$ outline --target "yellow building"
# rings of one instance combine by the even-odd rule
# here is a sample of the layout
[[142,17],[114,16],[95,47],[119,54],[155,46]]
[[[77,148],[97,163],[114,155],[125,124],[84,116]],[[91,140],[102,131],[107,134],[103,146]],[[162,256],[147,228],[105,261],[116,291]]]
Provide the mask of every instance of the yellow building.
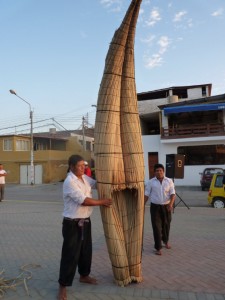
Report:
[[[34,166],[34,184],[50,183],[64,180],[67,172],[68,164],[67,164],[69,156],[75,154],[79,154],[87,161],[91,162],[92,151],[88,150],[85,151],[83,146],[79,142],[78,138],[67,134],[58,136],[54,134],[34,134],[33,138],[34,152],[33,150],[34,158],[33,156]],[[26,135],[2,135],[0,138],[0,160],[8,174],[7,177],[7,182],[11,183],[30,184],[30,167],[31,159],[30,140],[30,136]]]

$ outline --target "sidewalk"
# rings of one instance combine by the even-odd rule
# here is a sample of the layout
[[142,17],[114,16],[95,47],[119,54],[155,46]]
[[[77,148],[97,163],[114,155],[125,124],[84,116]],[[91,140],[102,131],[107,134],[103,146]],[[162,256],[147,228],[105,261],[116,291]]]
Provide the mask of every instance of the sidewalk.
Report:
[[[123,288],[116,286],[113,282],[113,276],[104,237],[99,209],[95,208],[92,217],[93,247],[93,254],[92,275],[98,279],[99,284],[95,286],[80,284],[76,275],[72,288],[68,288],[68,300],[77,299],[125,300],[136,299],[168,299],[191,300],[225,300],[225,238],[224,234],[225,220],[225,210],[206,207],[191,207],[190,211],[186,207],[178,206],[173,215],[170,241],[172,246],[171,250],[163,249],[162,257],[154,255],[152,232],[150,223],[149,206],[146,206],[145,219],[144,246],[142,264],[144,281],[139,284],[133,284]],[[5,269],[4,277],[13,278],[20,274],[19,268],[27,264],[40,265],[40,268],[29,268],[33,276],[27,283],[30,296],[27,295],[23,285],[18,286],[15,291],[9,290],[3,299],[18,300],[32,299],[36,300],[43,299],[49,300],[56,299],[58,286],[57,282],[62,241],[61,228],[62,219],[61,215],[63,203],[60,199],[61,195],[54,201],[55,193],[60,191],[60,186],[41,187],[43,195],[37,187],[26,193],[25,188],[19,187],[20,193],[17,200],[9,198],[0,204],[0,270]],[[29,199],[26,195],[31,195],[35,190],[37,195]],[[25,196],[20,194],[25,192]]]

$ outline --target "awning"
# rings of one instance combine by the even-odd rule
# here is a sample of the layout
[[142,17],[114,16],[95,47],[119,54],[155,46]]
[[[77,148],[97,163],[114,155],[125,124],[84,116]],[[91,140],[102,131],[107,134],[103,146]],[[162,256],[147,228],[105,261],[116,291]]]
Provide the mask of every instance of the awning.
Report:
[[216,103],[212,104],[195,105],[177,106],[164,108],[164,114],[165,116],[169,114],[179,113],[184,112],[203,111],[217,110],[221,110],[225,109],[225,103]]

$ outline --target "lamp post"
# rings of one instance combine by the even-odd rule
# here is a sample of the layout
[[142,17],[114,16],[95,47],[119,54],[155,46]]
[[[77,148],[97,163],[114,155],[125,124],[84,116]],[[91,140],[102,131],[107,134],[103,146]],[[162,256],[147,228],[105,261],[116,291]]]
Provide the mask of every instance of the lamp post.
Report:
[[30,184],[33,185],[34,183],[34,169],[33,156],[34,158],[33,149],[33,112],[31,108],[31,104],[27,101],[18,95],[14,90],[10,89],[9,92],[14,95],[21,99],[23,101],[27,104],[29,105],[30,115],[30,122],[31,126],[30,131],[30,163]]

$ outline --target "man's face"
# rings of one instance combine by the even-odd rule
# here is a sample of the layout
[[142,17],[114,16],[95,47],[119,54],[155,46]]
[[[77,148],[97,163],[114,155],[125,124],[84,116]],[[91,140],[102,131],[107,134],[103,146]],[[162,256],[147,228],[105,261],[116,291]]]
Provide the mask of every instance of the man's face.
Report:
[[84,161],[79,161],[76,165],[72,166],[70,167],[72,168],[70,168],[73,173],[78,177],[83,175],[84,174],[85,166]]
[[155,175],[157,179],[163,179],[164,177],[164,170],[161,168],[157,168],[155,171]]

